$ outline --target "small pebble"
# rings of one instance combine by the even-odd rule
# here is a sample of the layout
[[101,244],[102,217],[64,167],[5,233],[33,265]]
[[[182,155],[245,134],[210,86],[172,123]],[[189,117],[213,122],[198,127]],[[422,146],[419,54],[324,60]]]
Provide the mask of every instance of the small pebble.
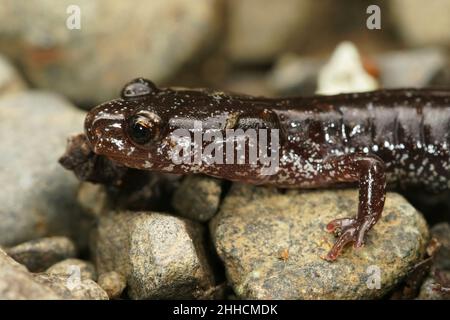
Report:
[[78,259],[72,259],[67,259],[59,262],[53,265],[45,271],[46,273],[52,275],[56,275],[69,276],[75,273],[75,272],[80,274],[82,280],[90,279],[95,281],[97,278],[95,267],[91,262]]
[[193,220],[201,222],[205,222],[211,219],[218,210],[222,188],[221,187],[221,180],[213,178],[196,175],[190,175],[183,180],[180,187],[175,192],[172,199],[172,205],[180,216]]
[[30,272],[40,272],[45,270],[56,263],[62,260],[75,257],[76,253],[76,249],[74,243],[69,239],[65,237],[49,237],[29,241],[10,248],[6,249],[7,254],[13,258],[13,259],[27,267]]
[[116,272],[113,271],[101,274],[98,279],[98,283],[105,291],[108,295],[110,299],[115,299],[120,297],[122,293],[126,286],[126,279],[120,274]]

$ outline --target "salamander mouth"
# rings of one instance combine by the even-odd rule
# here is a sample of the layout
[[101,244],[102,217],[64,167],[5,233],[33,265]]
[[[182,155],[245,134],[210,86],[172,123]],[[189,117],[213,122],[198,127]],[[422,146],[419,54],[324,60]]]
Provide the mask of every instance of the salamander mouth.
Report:
[[102,154],[106,157],[112,161],[120,165],[140,170],[151,170],[152,168],[156,168],[161,166],[162,164],[146,157],[133,156],[119,155],[112,155]]

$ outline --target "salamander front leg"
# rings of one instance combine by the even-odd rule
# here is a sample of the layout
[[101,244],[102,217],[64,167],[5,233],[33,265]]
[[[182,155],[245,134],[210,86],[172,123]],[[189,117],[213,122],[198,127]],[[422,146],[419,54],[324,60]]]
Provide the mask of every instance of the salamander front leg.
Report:
[[338,257],[344,246],[350,243],[354,243],[355,248],[361,247],[364,243],[365,235],[380,218],[384,207],[386,182],[384,164],[382,160],[375,155],[359,154],[351,154],[349,155],[331,157],[326,161],[324,166],[329,174],[334,176],[338,182],[353,182],[358,181],[359,187],[359,203],[358,212],[355,218],[344,218],[331,221],[326,228],[328,232],[332,232],[337,234],[338,238],[336,242],[325,258],[326,260],[333,261]]

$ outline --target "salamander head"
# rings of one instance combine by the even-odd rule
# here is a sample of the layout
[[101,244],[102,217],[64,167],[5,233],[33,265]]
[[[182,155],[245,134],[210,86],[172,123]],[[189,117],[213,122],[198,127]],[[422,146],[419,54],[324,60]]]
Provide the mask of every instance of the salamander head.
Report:
[[156,95],[161,92],[153,83],[140,77],[130,82],[123,88],[120,99],[116,99],[102,104],[91,110],[85,118],[85,132],[91,146],[95,153],[106,156],[126,166],[141,169],[150,167],[155,161],[151,156],[156,155],[164,139],[162,132],[167,119],[164,119],[163,107],[154,102]]

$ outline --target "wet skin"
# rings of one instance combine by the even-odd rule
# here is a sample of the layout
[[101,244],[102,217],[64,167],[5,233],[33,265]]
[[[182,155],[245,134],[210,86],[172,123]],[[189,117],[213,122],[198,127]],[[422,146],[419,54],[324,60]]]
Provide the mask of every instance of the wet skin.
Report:
[[[385,200],[386,184],[396,185],[420,184],[435,191],[450,188],[450,90],[426,89],[383,90],[365,93],[324,96],[281,98],[267,98],[230,94],[212,90],[159,89],[150,81],[140,78],[131,82],[124,87],[121,98],[101,104],[88,113],[85,123],[85,130],[90,144],[95,153],[105,156],[125,166],[139,169],[182,174],[201,173],[229,180],[287,188],[319,188],[358,184],[359,190],[359,206],[356,216],[332,221],[326,227],[327,231],[337,233],[338,239],[325,258],[331,261],[336,259],[345,245],[353,243],[355,247],[362,247],[366,234],[381,217]],[[268,151],[277,152],[279,159],[277,170],[271,174],[262,174],[268,165],[260,163],[221,163],[204,161],[200,163],[174,163],[172,156],[177,141],[172,138],[176,129],[187,129],[194,134],[196,121],[201,121],[201,134],[214,130],[226,137],[226,129],[257,129],[275,130],[279,135],[279,147],[270,146]]]

